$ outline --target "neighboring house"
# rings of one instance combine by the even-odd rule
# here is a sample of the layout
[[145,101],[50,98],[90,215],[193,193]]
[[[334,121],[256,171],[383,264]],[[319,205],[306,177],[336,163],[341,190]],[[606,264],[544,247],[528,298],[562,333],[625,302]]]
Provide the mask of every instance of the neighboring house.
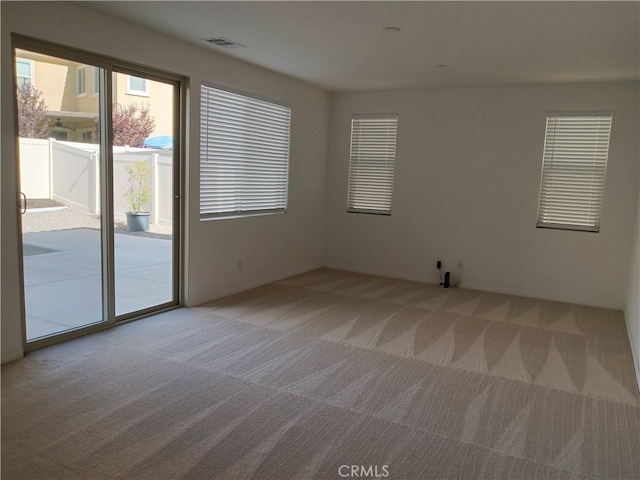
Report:
[[[92,66],[62,60],[58,58],[20,50],[16,59],[16,70],[18,83],[30,83],[40,91],[48,109],[47,114],[51,128],[51,136],[59,140],[92,143],[99,106],[99,68]],[[150,105],[151,112],[155,120],[155,131],[149,136],[172,135],[172,87],[159,82],[115,72],[115,80],[113,84],[113,100],[124,106],[134,103]]]

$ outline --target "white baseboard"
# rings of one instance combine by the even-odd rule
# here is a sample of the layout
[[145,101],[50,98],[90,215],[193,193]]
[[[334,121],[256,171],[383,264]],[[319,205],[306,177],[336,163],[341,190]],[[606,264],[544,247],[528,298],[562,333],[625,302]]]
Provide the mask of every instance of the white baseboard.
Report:
[[[471,283],[465,281],[463,277],[459,288],[494,293],[552,301],[616,310],[622,310],[624,309],[619,305],[589,303],[589,302],[580,301],[540,294],[537,292],[526,291],[528,292],[512,289],[495,287],[484,285],[478,285]],[[426,283],[434,285],[438,285],[437,279],[434,281],[428,278],[421,276],[414,276],[391,272],[387,272],[368,269],[330,264],[327,264],[323,267],[339,270],[385,277]],[[456,283],[457,279],[452,276],[452,288],[457,288]]]
[[380,271],[369,269],[365,269],[354,267],[343,266],[330,264],[326,264],[322,266],[325,268],[339,270],[348,272],[379,276],[396,279],[403,280],[419,282],[437,285],[437,282],[430,282],[429,279],[422,277]]
[[15,350],[8,352],[2,352],[0,358],[1,363],[4,364],[13,361],[21,359],[24,357],[24,351],[21,349],[17,350]]
[[198,299],[188,302],[186,306],[189,307],[194,307],[200,305],[231,295],[255,288],[271,283],[275,282],[297,275],[309,272],[324,267],[320,264],[317,264],[285,273],[276,276],[268,277],[235,287],[230,289],[217,292],[214,296],[203,299]]
[[632,331],[629,324],[629,318],[625,309],[624,315],[627,332],[632,354],[636,377],[638,388],[640,391],[640,352],[637,347],[638,344],[635,340],[632,335]]

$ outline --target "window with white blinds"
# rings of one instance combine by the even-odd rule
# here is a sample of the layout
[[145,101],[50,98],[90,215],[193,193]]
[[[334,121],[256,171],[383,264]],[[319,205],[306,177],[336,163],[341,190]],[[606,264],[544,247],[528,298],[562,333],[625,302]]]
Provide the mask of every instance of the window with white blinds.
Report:
[[200,149],[201,153],[200,168],[200,218],[223,217],[286,212],[287,202],[291,108],[285,106],[208,86],[201,85]]
[[598,232],[600,227],[600,219],[603,200],[612,118],[612,113],[598,113],[596,114],[558,114],[547,117],[537,227],[543,227]]
[[384,115],[357,115],[352,118],[351,135],[349,182],[348,193],[348,211],[354,213],[391,214],[395,164],[398,115],[394,114]]

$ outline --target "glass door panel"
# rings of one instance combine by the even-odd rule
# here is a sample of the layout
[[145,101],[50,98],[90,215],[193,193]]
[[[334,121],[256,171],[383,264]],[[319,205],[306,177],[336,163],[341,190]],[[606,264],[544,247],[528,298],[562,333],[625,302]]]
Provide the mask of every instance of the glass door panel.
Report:
[[105,321],[103,302],[103,280],[101,210],[101,163],[105,157],[98,142],[97,128],[101,102],[99,80],[105,71],[95,66],[16,48],[16,77],[19,132],[19,164],[22,206],[21,214],[27,342]]
[[174,273],[175,269],[174,254],[174,166],[176,162],[174,158],[173,139],[175,132],[175,101],[178,88],[173,84],[152,79],[139,72],[114,72],[112,79],[113,131],[113,211],[115,274],[115,313],[118,317],[175,301]]

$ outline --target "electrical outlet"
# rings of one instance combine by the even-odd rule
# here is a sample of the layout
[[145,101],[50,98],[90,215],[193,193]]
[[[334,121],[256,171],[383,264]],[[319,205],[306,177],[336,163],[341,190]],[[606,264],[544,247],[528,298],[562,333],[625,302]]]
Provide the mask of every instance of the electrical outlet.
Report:
[[243,267],[243,263],[242,259],[238,259],[238,270],[242,270]]
[[463,264],[462,260],[458,260],[457,266],[460,270],[461,269],[463,268]]
[[442,267],[442,263],[439,259],[437,262],[436,268],[439,269]]

